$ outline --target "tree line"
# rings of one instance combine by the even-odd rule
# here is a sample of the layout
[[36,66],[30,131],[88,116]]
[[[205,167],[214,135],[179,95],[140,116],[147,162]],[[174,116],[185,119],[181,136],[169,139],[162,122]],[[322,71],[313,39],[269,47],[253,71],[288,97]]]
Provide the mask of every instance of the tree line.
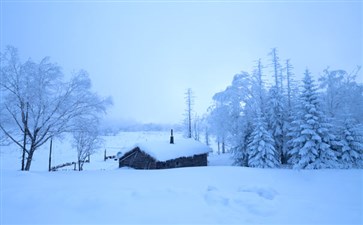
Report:
[[[303,81],[296,81],[291,60],[280,61],[278,51],[275,47],[269,54],[270,61],[269,66],[264,66],[261,59],[257,60],[255,68],[251,73],[241,72],[234,76],[231,84],[223,91],[216,93],[213,97],[213,104],[200,122],[200,128],[206,132],[206,144],[210,134],[214,136],[218,145],[218,151],[224,152],[228,151],[232,152],[236,165],[261,168],[290,167],[301,169],[339,168],[363,168],[363,84],[357,83],[356,76],[361,75],[359,66],[351,71],[326,69],[318,80],[314,80],[310,71],[305,69]],[[266,77],[272,78],[272,85],[268,85]],[[273,72],[266,72],[267,68]],[[195,130],[196,134],[201,130]]]

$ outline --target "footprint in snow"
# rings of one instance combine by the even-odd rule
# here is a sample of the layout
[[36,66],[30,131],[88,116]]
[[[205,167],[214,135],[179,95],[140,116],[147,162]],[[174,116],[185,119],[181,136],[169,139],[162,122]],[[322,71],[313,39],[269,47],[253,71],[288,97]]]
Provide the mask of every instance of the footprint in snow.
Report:
[[238,190],[238,192],[245,192],[254,193],[258,195],[260,197],[265,199],[272,200],[274,199],[276,195],[278,195],[277,191],[271,188],[267,188],[251,187],[240,187]]
[[221,205],[225,206],[229,205],[229,199],[223,196],[222,195],[216,187],[212,186],[208,186],[207,189],[207,190],[204,196],[205,201],[210,205]]

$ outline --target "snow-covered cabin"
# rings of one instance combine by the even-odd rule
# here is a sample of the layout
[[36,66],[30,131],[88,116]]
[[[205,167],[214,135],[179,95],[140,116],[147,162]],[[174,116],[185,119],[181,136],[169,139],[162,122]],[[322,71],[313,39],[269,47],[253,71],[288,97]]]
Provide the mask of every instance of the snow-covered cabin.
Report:
[[124,152],[119,152],[117,155],[119,162],[119,167],[131,167],[137,169],[160,169],[184,167],[207,166],[207,154],[213,150],[211,148],[201,143],[191,139],[181,139],[172,144],[166,141],[149,141],[137,144],[129,150]]

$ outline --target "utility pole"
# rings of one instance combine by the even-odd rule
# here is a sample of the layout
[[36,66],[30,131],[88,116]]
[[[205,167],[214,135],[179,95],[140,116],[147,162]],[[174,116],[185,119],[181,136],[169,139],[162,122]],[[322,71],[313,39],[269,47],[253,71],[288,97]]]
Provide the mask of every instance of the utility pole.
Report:
[[52,137],[50,140],[50,145],[49,160],[49,171],[51,171],[51,162],[52,148]]

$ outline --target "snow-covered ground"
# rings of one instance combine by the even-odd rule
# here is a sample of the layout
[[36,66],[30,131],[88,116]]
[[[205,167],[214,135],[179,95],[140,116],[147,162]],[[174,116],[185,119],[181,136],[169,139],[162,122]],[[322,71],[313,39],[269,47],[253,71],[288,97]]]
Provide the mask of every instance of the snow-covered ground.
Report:
[[[82,172],[69,170],[47,173],[48,150],[46,146],[37,153],[31,172],[19,172],[19,151],[10,151],[12,147],[1,147],[1,205],[0,224],[340,224],[363,224],[363,170],[304,170],[243,168],[228,166],[231,162],[228,155],[210,155],[209,160],[210,167],[186,168],[163,170],[147,170],[119,169],[116,161],[110,160],[103,162],[103,150],[93,156]],[[105,138],[105,147],[109,155],[138,142],[148,140],[162,140],[169,135],[158,132],[131,132]],[[66,139],[62,142],[55,142],[53,159],[54,165],[75,160],[75,152],[70,149],[70,142]]]

